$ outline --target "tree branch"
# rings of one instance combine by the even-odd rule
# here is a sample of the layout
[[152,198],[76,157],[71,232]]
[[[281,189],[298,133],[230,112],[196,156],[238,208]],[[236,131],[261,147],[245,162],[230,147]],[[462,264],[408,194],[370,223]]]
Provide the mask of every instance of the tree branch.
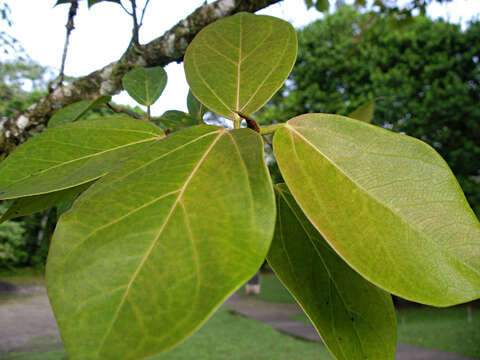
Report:
[[121,80],[124,74],[136,65],[145,66],[164,66],[171,62],[181,62],[188,45],[199,31],[206,26],[215,21],[239,12],[254,12],[282,0],[218,0],[210,4],[204,4],[161,36],[147,44],[136,47],[130,47],[120,59],[86,76],[77,79],[71,83],[58,87],[18,116],[4,121],[0,120],[0,158],[4,157],[19,144],[45,129],[45,125],[48,120],[58,108],[85,99],[92,99],[102,95],[114,95],[122,90]]
[[133,118],[143,120],[145,120],[144,117],[143,117],[135,112],[126,108],[124,108],[113,103],[107,103],[106,106],[110,109],[116,113],[123,113],[128,115]]

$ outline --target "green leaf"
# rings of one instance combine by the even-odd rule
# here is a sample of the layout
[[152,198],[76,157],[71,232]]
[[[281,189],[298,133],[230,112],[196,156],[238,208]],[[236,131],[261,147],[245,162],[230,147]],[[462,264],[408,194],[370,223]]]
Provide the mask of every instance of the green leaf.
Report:
[[167,110],[161,117],[154,120],[157,125],[161,128],[165,130],[169,129],[171,131],[176,131],[181,129],[187,127],[193,126],[198,124],[198,120],[190,115],[182,111],[174,110]]
[[296,200],[306,215],[328,242],[345,261],[367,279],[387,291],[410,300],[436,306],[448,306],[476,299],[480,296],[480,226],[447,164],[430,146],[416,139],[388,131],[363,122],[336,115],[310,114],[290,119],[286,126],[277,131],[274,137],[274,152],[284,179]]
[[75,121],[82,117],[86,113],[90,110],[102,104],[109,102],[112,98],[109,96],[102,96],[98,98],[93,100],[86,100],[77,102],[60,109],[52,116],[48,123],[49,128]]
[[276,274],[302,307],[316,328],[323,341],[336,359],[349,360],[375,359],[380,360],[394,359],[396,351],[396,323],[395,312],[390,295],[364,279],[348,266],[331,248],[305,216],[284,184],[275,185],[277,205],[277,217],[275,233],[267,258],[270,265]]
[[193,118],[197,119],[199,123],[203,123],[203,117],[207,110],[205,106],[201,103],[198,100],[193,94],[190,90],[188,93],[187,100],[187,107],[190,114]]
[[141,120],[118,117],[80,121],[53,128],[41,133],[19,147],[6,159],[0,163],[0,199],[8,199],[42,194],[67,189],[96,179],[106,174],[118,164],[140,149],[164,137],[163,132],[156,126]]
[[122,80],[122,84],[124,88],[133,99],[142,105],[149,106],[153,104],[161,95],[167,83],[167,75],[165,71],[162,67],[155,67],[149,68],[137,67],[125,74]]
[[173,347],[201,326],[232,292],[253,276],[265,259],[273,234],[275,219],[275,206],[273,190],[263,156],[263,142],[258,134],[248,129],[229,131],[214,126],[200,125],[171,135],[142,151],[96,183],[77,199],[70,211],[62,216],[52,241],[47,266],[47,289],[69,359],[137,359],[149,357]]
[[41,195],[23,197],[15,200],[4,215],[0,219],[0,223],[10,219],[31,214],[51,207],[75,197],[79,194],[87,189],[93,182],[89,182],[84,184],[63,190]]
[[74,202],[78,197],[81,194],[77,194],[77,195],[63,201],[57,204],[56,205],[56,211],[57,223],[59,219],[61,215],[62,215],[66,212],[72,207]]
[[371,123],[374,113],[374,109],[375,101],[373,100],[369,100],[371,101],[366,102],[359,107],[348,115],[348,117],[362,121],[367,123]]
[[307,9],[310,9],[313,5],[313,0],[305,0],[305,3],[307,7]]
[[315,6],[318,11],[324,12],[328,12],[329,8],[329,0],[316,0]]
[[245,13],[241,13],[218,21],[204,28],[194,39],[186,51],[184,62],[186,78],[195,97],[213,111],[227,118],[232,119],[238,116],[235,112],[241,112],[245,114],[252,114],[265,104],[277,90],[281,87],[291,70],[295,61],[297,50],[297,43],[295,30],[288,22],[269,16],[262,16]]
[[122,0],[88,0],[88,6],[89,8],[95,4],[101,2],[106,2],[104,1],[112,2],[120,4],[120,1]]

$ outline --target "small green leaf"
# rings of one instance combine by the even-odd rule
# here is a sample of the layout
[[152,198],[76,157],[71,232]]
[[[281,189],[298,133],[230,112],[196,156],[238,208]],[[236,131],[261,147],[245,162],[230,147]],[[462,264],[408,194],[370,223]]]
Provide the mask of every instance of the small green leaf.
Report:
[[167,75],[165,71],[162,67],[155,67],[149,68],[137,67],[125,74],[122,80],[122,84],[124,88],[133,99],[142,105],[149,106],[153,104],[161,95],[167,83]]
[[285,127],[276,131],[274,138],[274,152],[283,177],[295,199],[312,223],[341,257],[366,279],[389,292],[413,301],[436,306],[448,306],[477,299],[480,295],[480,225],[447,164],[430,146],[416,139],[342,116],[322,114],[309,114],[290,119]]
[[48,293],[69,359],[139,359],[148,358],[173,347],[199,328],[230,294],[256,273],[265,258],[273,235],[275,219],[275,206],[273,190],[263,156],[263,142],[258,134],[248,129],[229,131],[214,126],[201,125],[178,132],[141,151],[96,183],[76,200],[71,210],[60,219],[51,244],[46,273]]
[[103,176],[121,162],[140,149],[164,137],[163,132],[156,126],[141,120],[118,117],[80,121],[56,127],[39,134],[20,146],[8,157],[0,163],[0,199],[6,199],[37,195],[62,190],[89,182]]
[[329,8],[329,0],[316,0],[315,6],[318,11],[323,12],[328,12]]
[[95,4],[101,2],[106,2],[104,1],[111,2],[112,2],[120,4],[120,1],[122,0],[88,0],[88,6],[89,8]]
[[374,107],[375,101],[373,100],[369,100],[371,101],[366,102],[359,107],[348,115],[348,117],[362,121],[367,123],[371,123],[374,113]]
[[313,5],[313,0],[305,0],[305,3],[307,7],[307,9],[310,9]]
[[84,184],[63,190],[41,195],[23,197],[23,198],[16,199],[4,215],[0,219],[0,223],[10,219],[31,214],[51,207],[75,197],[79,194],[87,189],[93,182],[89,182]]
[[268,262],[276,274],[302,307],[316,328],[323,341],[336,359],[349,360],[383,360],[394,359],[396,351],[396,319],[392,300],[390,295],[364,279],[348,266],[331,248],[305,216],[284,184],[275,185],[277,205],[277,218],[274,238],[267,257]]
[[288,22],[269,16],[262,16],[245,13],[241,13],[218,21],[204,28],[194,39],[186,51],[184,62],[186,78],[195,97],[213,111],[229,119],[238,118],[237,112],[252,114],[265,104],[282,85],[290,72],[296,59],[297,49],[297,43],[295,30]]
[[187,100],[187,107],[191,116],[198,120],[198,124],[203,122],[203,117],[207,110],[205,106],[201,103],[198,100],[193,94],[190,90],[188,93]]
[[48,123],[48,127],[52,128],[56,126],[76,121],[79,119],[90,110],[102,104],[109,102],[112,98],[109,96],[102,96],[94,100],[87,100],[76,102],[58,110],[51,118]]
[[167,110],[161,117],[154,120],[157,125],[164,130],[176,131],[188,127],[193,126],[198,124],[198,120],[190,115],[184,112],[176,110]]

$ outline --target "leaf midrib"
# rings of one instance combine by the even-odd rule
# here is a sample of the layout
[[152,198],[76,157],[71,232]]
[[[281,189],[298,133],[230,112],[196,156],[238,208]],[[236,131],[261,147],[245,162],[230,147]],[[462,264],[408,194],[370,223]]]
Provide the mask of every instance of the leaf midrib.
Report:
[[[295,127],[287,123],[284,128],[291,130],[306,143],[323,157],[339,171],[346,178],[367,196],[400,219],[403,224],[410,228],[422,238],[426,239],[433,247],[443,254],[468,268],[473,272],[480,275],[480,270],[477,270],[470,265],[448,252],[442,247],[436,243],[420,228],[409,223],[404,217],[382,201],[370,193],[355,181],[347,174],[332,160],[312,143],[302,134],[294,128]],[[375,282],[369,279],[369,281],[375,283]]]
[[189,184],[198,170],[219,140],[227,131],[222,129],[206,150],[185,181],[181,188],[176,190],[180,190],[178,195],[164,221],[142,260],[141,260],[127,286],[118,306],[102,339],[96,353],[97,358],[104,346],[105,342],[112,330],[114,325],[118,318],[120,311],[124,304],[129,294],[130,289],[154,248],[161,236],[165,228],[178,205],[181,201],[184,193]]

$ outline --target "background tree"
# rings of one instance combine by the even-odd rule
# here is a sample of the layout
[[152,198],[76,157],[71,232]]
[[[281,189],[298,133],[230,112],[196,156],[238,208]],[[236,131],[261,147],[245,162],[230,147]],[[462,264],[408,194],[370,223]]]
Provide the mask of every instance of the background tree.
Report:
[[307,112],[318,112],[348,114],[367,100],[377,99],[373,123],[422,139],[434,147],[447,161],[459,180],[470,202],[478,214],[480,210],[479,164],[480,152],[480,109],[478,105],[480,100],[480,22],[470,23],[466,31],[462,31],[459,26],[439,21],[433,21],[421,16],[412,18],[412,23],[402,27],[393,26],[396,18],[389,16],[380,16],[369,13],[361,14],[348,6],[335,13],[298,31],[299,54],[291,79],[262,115],[262,122],[283,121],[297,114]]

